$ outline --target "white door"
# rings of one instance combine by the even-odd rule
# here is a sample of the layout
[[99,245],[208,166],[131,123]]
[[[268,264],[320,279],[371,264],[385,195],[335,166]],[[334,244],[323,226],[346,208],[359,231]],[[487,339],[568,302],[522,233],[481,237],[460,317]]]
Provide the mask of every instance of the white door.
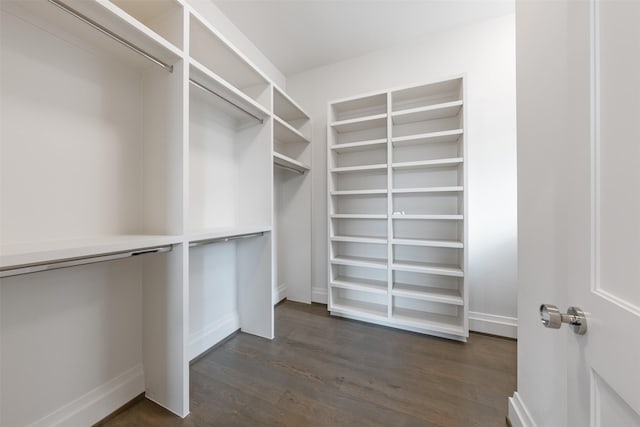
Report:
[[[518,405],[509,415],[513,425],[630,427],[640,425],[640,1],[557,0],[552,2],[520,2],[517,7],[518,43],[518,116],[519,178],[520,266],[519,314],[521,319],[519,362]],[[547,329],[533,323],[537,306],[542,303],[556,304],[564,313],[569,305],[579,307],[586,312],[588,329],[585,335],[576,335],[567,324],[559,330]],[[546,194],[537,198],[535,190]],[[539,259],[528,259],[538,253]]]

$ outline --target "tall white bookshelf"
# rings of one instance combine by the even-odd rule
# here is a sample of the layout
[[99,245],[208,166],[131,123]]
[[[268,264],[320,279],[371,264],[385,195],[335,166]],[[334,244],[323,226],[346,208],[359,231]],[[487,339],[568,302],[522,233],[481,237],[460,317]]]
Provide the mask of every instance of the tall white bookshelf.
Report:
[[[283,242],[299,231],[277,226],[281,212],[275,209],[274,163],[282,162],[301,170],[302,183],[308,185],[310,119],[290,98],[225,39],[209,21],[183,0],[3,0],[0,4],[0,101],[2,105],[0,132],[0,370],[3,376],[0,397],[0,425],[92,425],[141,393],[180,416],[189,414],[189,362],[237,329],[269,339],[274,337],[273,294],[277,239]],[[294,199],[292,212],[310,212],[310,198]],[[309,245],[308,237],[299,236],[294,245]],[[305,275],[303,261],[291,280]],[[285,230],[276,240],[275,230]]]
[[329,260],[328,309],[334,315],[357,319],[413,331],[465,341],[468,336],[468,285],[465,279],[466,264],[466,169],[464,125],[464,78],[457,78],[333,101],[328,105],[328,170]]

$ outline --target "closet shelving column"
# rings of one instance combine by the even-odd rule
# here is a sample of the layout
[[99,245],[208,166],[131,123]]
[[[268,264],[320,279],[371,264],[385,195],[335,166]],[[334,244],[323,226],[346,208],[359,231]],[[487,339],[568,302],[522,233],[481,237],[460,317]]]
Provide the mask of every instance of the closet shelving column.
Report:
[[273,154],[274,174],[274,255],[275,275],[273,297],[274,304],[284,298],[300,302],[311,303],[311,246],[311,180],[310,176],[311,152],[311,123],[309,115],[283,91],[274,85],[273,90]]
[[377,93],[365,97],[341,100],[330,104],[328,114],[328,147],[329,271],[330,277],[329,290],[329,309],[332,313],[375,320],[386,320],[388,310],[387,197],[387,93]]
[[333,314],[364,319],[391,326],[463,340],[468,336],[465,239],[465,166],[464,151],[463,78],[455,79],[333,102],[329,106],[328,148],[329,152],[329,272],[329,309]]
[[[188,413],[188,362],[184,357],[185,330],[183,261],[186,250],[183,238],[183,149],[184,7],[178,2],[78,1],[68,2],[0,2],[1,40],[3,122],[1,128],[0,202],[2,206],[0,262],[3,322],[1,326],[3,383],[12,393],[2,393],[0,425],[55,424],[73,409],[86,416],[78,398],[94,389],[104,392],[105,384],[126,372],[129,390],[146,390],[147,396],[179,414]],[[113,38],[135,45],[136,53]],[[65,387],[40,387],[64,381]],[[108,29],[110,38],[96,28]]]
[[392,255],[391,294],[391,321],[402,326],[445,334],[464,339],[468,336],[467,315],[467,292],[464,276],[466,258],[465,249],[465,175],[463,111],[463,78],[392,91],[390,97],[392,211],[390,220],[393,235],[390,242]]
[[227,44],[210,24],[192,10],[189,17],[189,156],[187,236],[189,243],[189,335],[188,356],[190,361],[239,328],[243,331],[271,339],[274,333],[273,308],[271,304],[272,274],[272,208],[271,139],[272,129],[271,112],[271,83],[256,69]]

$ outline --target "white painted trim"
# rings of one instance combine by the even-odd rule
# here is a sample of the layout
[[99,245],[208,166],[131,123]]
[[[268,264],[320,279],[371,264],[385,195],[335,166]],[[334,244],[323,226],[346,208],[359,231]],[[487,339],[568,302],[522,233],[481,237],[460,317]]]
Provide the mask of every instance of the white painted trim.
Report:
[[525,405],[517,391],[508,400],[508,415],[507,417],[512,427],[537,427]]
[[188,353],[190,361],[209,349],[240,328],[239,314],[235,312],[209,324],[199,331],[194,333],[190,334],[189,340]]
[[30,427],[61,426],[92,425],[101,420],[140,394],[145,391],[144,374],[142,365],[137,365],[105,383],[95,388],[84,395],[60,408],[30,425]]
[[287,297],[287,285],[283,283],[278,286],[273,295],[272,302],[275,306],[277,304]]
[[517,338],[517,329],[518,323],[517,318],[470,311],[468,312],[469,320],[469,330],[474,331],[511,338]]
[[311,301],[317,303],[328,304],[328,292],[326,287],[312,287],[312,296]]

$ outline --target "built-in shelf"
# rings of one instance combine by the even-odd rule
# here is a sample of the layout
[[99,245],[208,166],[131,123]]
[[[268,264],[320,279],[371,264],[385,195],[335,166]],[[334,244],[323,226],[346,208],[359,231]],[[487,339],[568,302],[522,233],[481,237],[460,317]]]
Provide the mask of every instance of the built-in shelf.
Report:
[[359,278],[344,277],[340,276],[332,280],[329,284],[333,287],[379,294],[387,294],[388,290],[387,283],[386,281],[382,281]]
[[310,119],[308,115],[304,112],[300,106],[283,91],[276,86],[274,86],[274,97],[273,101],[274,105],[274,114],[286,122],[289,122],[302,120],[306,121]]
[[415,246],[435,247],[450,248],[458,248],[460,249],[464,247],[463,242],[450,240],[431,240],[410,238],[396,238],[392,240],[392,244],[400,245]]
[[450,289],[415,285],[400,283],[394,283],[392,291],[393,296],[443,303],[460,306],[464,305],[464,301],[460,292],[456,289]]
[[307,137],[303,135],[300,131],[296,129],[288,123],[280,118],[274,114],[274,138],[278,141],[288,143],[309,143],[310,141]]
[[88,238],[7,244],[0,246],[0,269],[5,270],[27,265],[40,264],[51,262],[57,262],[80,258],[94,257],[120,252],[139,250],[152,247],[181,243],[183,239],[179,236],[153,235],[119,235],[115,236],[99,236]]
[[331,150],[333,150],[339,153],[361,151],[365,151],[380,145],[387,145],[387,139],[385,138],[383,139],[378,139],[370,140],[348,143],[338,144],[331,146]]
[[459,336],[465,334],[465,330],[462,316],[451,316],[434,313],[426,311],[421,311],[404,308],[394,307],[391,320],[408,326]]
[[455,265],[446,265],[440,264],[409,261],[397,261],[392,264],[392,269],[398,271],[402,271],[423,273],[457,277],[464,277],[464,273],[460,267]]
[[280,153],[274,152],[273,155],[273,160],[275,165],[288,169],[290,169],[303,174],[310,170],[310,167],[296,160],[284,155]]
[[388,240],[385,238],[380,237],[364,236],[353,236],[337,235],[331,237],[331,241],[336,242],[364,243],[382,244],[386,244]]
[[269,112],[258,103],[197,61],[190,59],[190,78],[198,87],[209,95],[211,100],[228,115],[236,119],[238,127],[242,127],[252,120],[255,120],[260,122],[268,118]]
[[461,100],[450,102],[398,111],[391,113],[392,119],[394,125],[406,124],[420,121],[424,121],[447,118],[458,116],[463,104]]
[[190,232],[187,237],[189,243],[209,240],[220,239],[236,236],[248,235],[272,231],[272,227],[267,225],[257,225],[255,226],[225,227],[205,229],[203,230],[195,230]]
[[331,309],[332,312],[340,313],[379,320],[387,320],[387,307],[386,305],[367,302],[358,300],[334,297]]
[[331,264],[345,265],[361,267],[367,267],[379,269],[387,269],[387,260],[374,258],[349,256],[340,255],[333,257],[330,261]]
[[340,133],[354,132],[386,126],[387,120],[387,113],[383,114],[380,114],[352,119],[338,121],[331,123],[331,128]]
[[330,171],[333,173],[349,173],[365,171],[380,170],[387,170],[387,163],[384,164],[375,164],[358,166],[340,167],[332,168]]
[[333,219],[361,219],[365,220],[370,219],[370,220],[379,219],[386,219],[389,217],[385,214],[332,214],[331,217]]
[[463,186],[448,186],[446,187],[434,187],[412,188],[401,188],[393,189],[392,192],[397,194],[410,193],[434,193],[457,192],[463,192]]
[[393,214],[391,219],[412,220],[450,220],[461,221],[464,219],[463,215],[450,215],[428,214]]
[[392,166],[393,169],[412,169],[421,168],[440,167],[444,167],[457,166],[463,164],[463,159],[461,156],[456,158],[452,158],[420,161],[402,162],[393,163]]
[[457,142],[463,134],[463,129],[453,129],[455,130],[450,130],[417,134],[413,134],[409,135],[392,137],[391,140],[394,146],[399,146],[429,143],[438,143]]
[[383,194],[387,194],[387,189],[373,189],[371,190],[348,190],[332,191],[331,194],[333,196],[340,196],[361,195],[368,195]]

